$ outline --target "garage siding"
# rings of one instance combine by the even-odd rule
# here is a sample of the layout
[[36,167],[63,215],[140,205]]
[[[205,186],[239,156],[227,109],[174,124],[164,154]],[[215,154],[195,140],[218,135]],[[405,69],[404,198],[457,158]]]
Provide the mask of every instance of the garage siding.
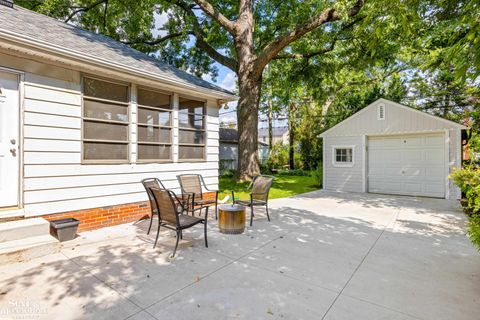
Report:
[[[394,135],[448,133],[448,148],[445,148],[446,154],[444,161],[448,163],[448,170],[445,171],[445,175],[452,173],[454,169],[461,167],[461,160],[459,156],[461,148],[459,137],[464,126],[442,119],[384,99],[379,99],[354,115],[326,131],[321,136],[324,140],[324,188],[328,190],[363,192],[363,169],[364,163],[362,146],[363,136],[375,136]],[[332,166],[332,145],[355,145],[355,165],[351,168],[338,168]],[[449,199],[459,199],[461,190],[451,181],[444,181],[448,185],[447,194]],[[384,119],[379,119],[379,105],[384,105]]]
[[[363,191],[363,185],[362,178],[364,162],[362,152],[363,136],[353,136],[351,137],[329,137],[324,140],[325,145],[324,152],[324,164],[325,184],[324,188],[327,190],[338,191],[361,192]],[[355,146],[354,151],[354,165],[351,167],[337,167],[333,166],[333,146]]]

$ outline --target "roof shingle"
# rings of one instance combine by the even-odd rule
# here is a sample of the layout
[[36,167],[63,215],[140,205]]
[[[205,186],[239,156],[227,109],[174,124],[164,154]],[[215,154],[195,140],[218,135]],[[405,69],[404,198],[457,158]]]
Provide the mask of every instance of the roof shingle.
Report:
[[37,13],[28,10],[17,6],[10,8],[4,6],[0,6],[0,39],[3,32],[14,32],[17,37],[32,38],[40,42],[46,43],[63,48],[69,51],[79,53],[83,55],[102,59],[114,63],[147,71],[148,72],[168,77],[173,80],[187,84],[192,84],[224,93],[233,95],[233,93],[162,62],[153,57],[138,51],[124,44],[106,36],[100,35]]

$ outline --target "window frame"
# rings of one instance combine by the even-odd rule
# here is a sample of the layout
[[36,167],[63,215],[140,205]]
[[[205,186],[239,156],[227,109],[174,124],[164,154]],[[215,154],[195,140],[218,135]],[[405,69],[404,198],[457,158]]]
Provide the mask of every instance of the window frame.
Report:
[[[131,132],[132,128],[131,119],[131,96],[132,98],[131,90],[132,88],[130,83],[126,82],[111,80],[96,76],[86,75],[82,75],[80,80],[81,80],[81,151],[81,164],[126,164],[131,163]],[[123,102],[87,96],[84,93],[84,82],[85,78],[106,82],[127,87],[127,102]],[[84,99],[95,101],[127,106],[127,121],[125,122],[114,120],[109,120],[84,117],[85,106]],[[121,124],[127,127],[127,139],[125,142],[116,140],[96,139],[84,139],[84,122],[85,120],[89,122]],[[127,155],[126,159],[85,159],[84,142],[119,144],[125,144],[127,148]]]
[[[202,99],[194,98],[190,97],[187,95],[178,95],[178,162],[206,162],[207,160],[208,131],[207,128],[207,101]],[[185,99],[197,101],[203,103],[203,111],[202,115],[203,125],[203,129],[199,129],[183,127],[180,126],[180,99]],[[180,143],[180,137],[182,129],[183,131],[204,132],[204,139],[205,139],[203,144],[187,143]],[[180,158],[180,147],[185,147],[203,147],[203,153],[202,158]],[[187,115],[198,115],[198,114],[187,112]]]
[[[335,167],[353,167],[355,164],[355,146],[353,145],[336,145],[332,146],[332,165]],[[337,161],[336,156],[336,151],[342,149],[351,149],[352,158],[352,162],[345,162]]]
[[[136,163],[169,163],[173,162],[174,136],[173,132],[175,127],[174,120],[174,93],[159,89],[157,89],[141,86],[137,86],[137,121],[136,125],[137,129],[137,152]],[[139,110],[140,108],[152,110],[157,111],[166,111],[170,113],[170,126],[165,126],[159,125],[153,127],[158,129],[167,128],[170,130],[170,143],[160,143],[150,142],[140,142],[139,137],[139,127],[144,127],[147,125],[139,122]],[[138,102],[139,90],[143,90],[148,91],[155,92],[167,95],[170,97],[170,109],[158,108],[139,104]],[[139,156],[138,148],[140,144],[145,145],[170,145],[169,159],[140,159]]]

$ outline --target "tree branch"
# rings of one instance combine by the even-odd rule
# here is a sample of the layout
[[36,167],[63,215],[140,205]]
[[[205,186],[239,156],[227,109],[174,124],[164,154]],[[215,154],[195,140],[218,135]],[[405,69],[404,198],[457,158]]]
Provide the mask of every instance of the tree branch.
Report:
[[[328,8],[321,13],[311,18],[303,24],[299,25],[292,30],[276,38],[266,46],[256,60],[255,64],[255,68],[260,74],[268,63],[271,60],[282,50],[288,45],[311,31],[324,24],[330,22],[340,20],[342,16],[335,8]],[[357,0],[356,2],[348,12],[348,17],[353,17],[358,14],[364,4],[364,0]]]
[[214,48],[206,42],[204,33],[201,27],[197,17],[190,6],[182,0],[177,0],[173,3],[183,10],[186,14],[192,18],[193,30],[193,34],[196,38],[196,46],[201,49],[205,51],[212,59],[225,66],[235,72],[237,72],[237,61],[229,57],[225,56],[220,53]]
[[94,8],[103,3],[105,3],[109,0],[100,0],[96,2],[95,2],[89,6],[85,7],[79,7],[74,10],[65,20],[64,22],[66,23],[70,21],[74,16],[81,12],[86,12]]
[[331,42],[329,46],[318,50],[306,53],[295,53],[279,55],[278,53],[275,57],[271,58],[275,60],[278,59],[309,59],[315,56],[323,54],[330,52],[334,50],[335,46],[339,39],[342,32],[350,28],[358,22],[364,19],[364,17],[358,17],[342,27],[339,31],[337,31]]
[[295,53],[289,54],[277,55],[271,59],[274,59],[272,60],[287,59],[309,59],[315,56],[321,55],[334,50],[336,42],[338,41],[338,39],[334,39],[330,44],[328,47],[315,51],[314,51],[307,53]]
[[127,45],[138,44],[152,45],[157,45],[168,40],[188,34],[191,35],[195,34],[192,32],[194,31],[189,31],[185,33],[180,32],[176,33],[172,33],[156,39],[154,40],[141,40],[139,39],[131,41],[120,41],[123,43]]
[[208,15],[216,21],[232,35],[232,36],[235,35],[235,22],[232,21],[227,18],[214,7],[208,1],[204,0],[194,0],[197,5]]

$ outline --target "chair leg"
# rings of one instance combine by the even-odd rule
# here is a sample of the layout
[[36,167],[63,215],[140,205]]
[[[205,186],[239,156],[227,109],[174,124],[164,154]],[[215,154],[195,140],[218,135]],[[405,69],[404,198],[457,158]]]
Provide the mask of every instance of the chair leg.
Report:
[[269,223],[271,221],[270,218],[268,208],[268,204],[266,204],[266,210],[267,216]]
[[254,211],[253,205],[250,206],[251,212],[250,225],[251,227],[253,223]]
[[157,233],[153,248],[155,248],[158,240],[159,234],[161,224],[160,222],[160,218],[158,221]]
[[[207,231],[207,219],[205,219],[204,224],[204,233],[205,245],[208,249]],[[208,216],[208,206],[207,208],[206,217]]]
[[175,256],[176,252],[179,242],[181,230],[179,231],[177,231],[176,234],[176,243],[172,256],[173,257]]
[[151,230],[153,219],[153,214],[154,216],[153,211],[150,217],[150,221],[149,226],[147,233],[148,236]]
[[183,239],[183,233],[181,229],[180,232],[180,239]]

